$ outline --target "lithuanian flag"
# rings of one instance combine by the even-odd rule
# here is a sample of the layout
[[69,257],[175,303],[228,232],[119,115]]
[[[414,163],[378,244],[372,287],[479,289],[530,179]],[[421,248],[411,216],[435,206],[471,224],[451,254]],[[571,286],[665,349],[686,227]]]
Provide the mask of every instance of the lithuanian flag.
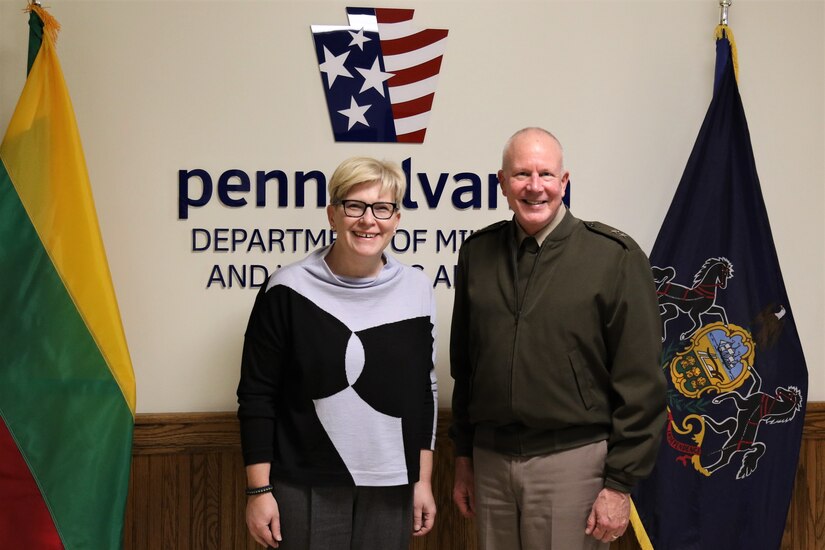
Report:
[[135,404],[134,376],[100,234],[84,158],[72,107],[55,49],[57,22],[38,6],[31,5],[29,74],[0,149],[0,376],[0,549],[91,548],[109,549],[121,547],[130,466]]

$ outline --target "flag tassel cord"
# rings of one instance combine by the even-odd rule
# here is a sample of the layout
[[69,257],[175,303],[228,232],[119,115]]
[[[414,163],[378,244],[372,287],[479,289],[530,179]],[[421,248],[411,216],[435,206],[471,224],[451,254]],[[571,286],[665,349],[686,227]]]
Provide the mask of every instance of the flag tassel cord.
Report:
[[60,24],[41,4],[39,0],[32,0],[24,11],[28,13],[34,12],[38,15],[43,23],[43,32],[49,35],[53,42],[56,42],[58,32],[60,29]]
[[631,498],[630,505],[631,505],[630,524],[635,534],[637,542],[642,550],[654,550],[652,543],[646,531],[636,508],[635,504]]

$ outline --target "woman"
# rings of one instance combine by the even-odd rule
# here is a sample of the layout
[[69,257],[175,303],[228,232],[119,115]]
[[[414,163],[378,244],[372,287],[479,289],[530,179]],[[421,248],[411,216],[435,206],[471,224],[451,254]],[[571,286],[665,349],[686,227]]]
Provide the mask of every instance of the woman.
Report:
[[411,533],[422,536],[432,529],[436,511],[431,486],[432,455],[437,400],[434,367],[434,303],[431,283],[421,271],[403,265],[384,253],[398,225],[405,178],[397,165],[361,157],[345,160],[330,178],[328,220],[336,235],[335,242],[274,273],[258,295],[246,331],[238,395],[242,445],[248,481],[247,526],[257,543],[285,550],[308,549],[407,550]]

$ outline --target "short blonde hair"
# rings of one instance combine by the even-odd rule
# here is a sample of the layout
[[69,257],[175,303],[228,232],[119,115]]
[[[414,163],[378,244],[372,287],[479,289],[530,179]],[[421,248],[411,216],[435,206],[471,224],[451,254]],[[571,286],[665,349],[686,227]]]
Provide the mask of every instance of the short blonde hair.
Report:
[[345,198],[351,188],[361,183],[380,182],[382,192],[387,191],[392,195],[396,204],[400,208],[404,196],[406,183],[404,174],[401,169],[396,163],[389,161],[381,161],[368,157],[353,157],[343,161],[335,170],[328,184],[330,204],[336,204]]

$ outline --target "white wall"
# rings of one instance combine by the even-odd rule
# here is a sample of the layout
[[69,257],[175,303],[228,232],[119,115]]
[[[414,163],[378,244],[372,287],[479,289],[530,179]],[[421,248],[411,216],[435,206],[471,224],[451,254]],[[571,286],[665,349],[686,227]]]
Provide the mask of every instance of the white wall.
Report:
[[[562,138],[572,176],[574,214],[621,227],[650,252],[711,98],[714,56],[713,31],[719,17],[717,1],[422,1],[194,1],[184,2],[51,0],[50,10],[63,26],[57,46],[76,111],[107,251],[137,379],[138,412],[233,410],[242,337],[254,290],[204,288],[213,264],[285,264],[304,254],[193,253],[190,249],[193,227],[287,227],[323,229],[327,224],[310,191],[308,208],[226,208],[213,201],[179,221],[177,171],[186,168],[205,168],[215,177],[225,170],[322,170],[328,175],[347,156],[363,154],[400,161],[412,157],[413,172],[489,174],[497,171],[502,143],[514,130],[527,125],[545,126]],[[825,207],[825,2],[736,0],[729,17],[739,49],[740,86],[773,233],[810,373],[810,400],[825,400],[823,353]],[[417,26],[449,29],[449,40],[425,144],[334,144],[309,28],[310,24],[346,24],[346,6],[415,7]],[[0,128],[5,129],[24,82],[27,34],[24,0],[0,0]],[[446,200],[437,208],[404,211],[402,228],[473,229],[507,216],[506,208],[457,211]],[[452,291],[442,285],[437,288],[440,345],[438,367],[443,405],[451,394],[447,348]],[[454,254],[436,251],[432,239],[419,254],[399,254],[401,261],[423,264],[430,273],[440,264],[453,265]]]

